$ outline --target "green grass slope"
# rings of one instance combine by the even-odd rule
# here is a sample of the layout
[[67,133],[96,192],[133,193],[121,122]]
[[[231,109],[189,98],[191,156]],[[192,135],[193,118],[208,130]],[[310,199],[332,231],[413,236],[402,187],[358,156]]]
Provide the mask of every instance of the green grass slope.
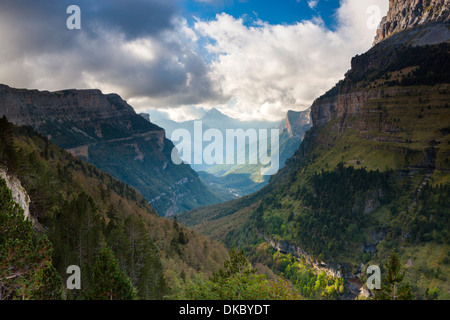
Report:
[[[248,255],[257,260],[260,253],[254,248],[268,240],[273,246],[333,270],[341,270],[344,275],[355,274],[361,265],[384,264],[392,250],[399,252],[401,261],[407,270],[406,280],[410,282],[417,298],[449,298],[449,283],[450,269],[448,253],[450,248],[450,130],[449,46],[449,44],[421,47],[390,47],[378,46],[352,61],[352,69],[343,81],[314,103],[311,111],[317,122],[307,134],[300,148],[281,171],[259,192],[246,198],[190,212],[180,217],[180,221],[229,245],[233,243],[247,249]],[[347,109],[323,109],[334,101],[341,101],[351,96]],[[359,97],[369,97],[360,109],[352,110]],[[326,112],[330,113],[327,121],[317,121],[325,118]],[[432,296],[428,292],[440,292]]]

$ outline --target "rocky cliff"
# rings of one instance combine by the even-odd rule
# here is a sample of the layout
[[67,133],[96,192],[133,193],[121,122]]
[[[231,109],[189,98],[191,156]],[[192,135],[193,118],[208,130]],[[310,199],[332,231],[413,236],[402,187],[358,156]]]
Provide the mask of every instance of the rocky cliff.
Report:
[[[170,140],[166,139],[164,130],[135,113],[134,109],[117,94],[104,94],[98,90],[66,90],[53,92],[10,88],[5,85],[0,85],[0,115],[5,114],[12,123],[19,125],[29,125],[46,136],[54,143],[81,158],[90,162],[102,170],[112,174],[115,178],[124,182],[137,189],[162,216],[171,215],[200,206],[219,202],[221,199],[211,192],[200,180],[196,172],[186,165],[175,165],[171,160],[171,152],[174,146]],[[187,181],[183,184],[176,183],[180,181]]]
[[386,17],[383,18],[377,31],[377,34],[374,43],[374,45],[397,33],[408,29],[433,23],[439,23],[450,22],[450,0],[389,0],[389,10]]
[[287,113],[285,120],[285,124],[284,129],[286,129],[290,137],[299,137],[303,138],[304,134],[311,126],[310,109],[300,112],[289,110]]
[[[336,118],[358,116],[368,102],[397,94],[399,90],[410,90],[403,87],[418,84],[425,85],[444,84],[449,82],[445,72],[441,72],[449,58],[447,49],[450,42],[450,0],[390,0],[390,8],[387,16],[383,18],[375,40],[375,46],[364,54],[355,56],[351,62],[351,68],[338,84],[324,95],[316,100],[311,108],[311,114],[313,126],[321,126]],[[442,77],[433,77],[433,74],[442,74]]]
[[5,180],[7,186],[11,191],[14,201],[20,205],[24,212],[24,218],[32,221],[33,224],[37,223],[35,217],[30,215],[30,198],[17,177],[8,174],[6,170],[0,169],[0,179]]
[[[164,138],[164,130],[136,115],[134,109],[116,94],[104,94],[99,90],[68,90],[53,92],[10,88],[5,85],[0,85],[0,113],[4,114],[13,122],[18,125],[28,125],[45,134],[56,143],[64,148],[78,147],[82,144],[87,145],[95,142],[128,137],[145,134],[152,132],[157,139]],[[65,139],[65,135],[60,132],[63,130],[71,133],[71,139]]]

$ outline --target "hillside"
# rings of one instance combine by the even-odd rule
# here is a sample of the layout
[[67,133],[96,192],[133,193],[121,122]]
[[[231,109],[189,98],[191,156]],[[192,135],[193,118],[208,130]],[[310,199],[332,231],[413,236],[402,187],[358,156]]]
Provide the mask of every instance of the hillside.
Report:
[[[279,251],[303,259],[316,268],[346,280],[346,298],[369,294],[363,287],[365,267],[373,264],[382,265],[392,250],[398,252],[407,272],[407,278],[417,299],[428,299],[428,290],[440,291],[439,298],[449,298],[450,205],[448,201],[450,188],[450,135],[449,38],[442,34],[438,40],[428,38],[437,30],[448,29],[448,25],[432,20],[421,26],[413,25],[386,38],[366,53],[352,59],[352,68],[336,86],[313,103],[311,110],[313,128],[308,131],[299,149],[282,170],[259,192],[249,197],[189,212],[179,217],[183,223],[212,237],[245,248],[254,261],[271,264],[266,252],[254,248],[265,243]],[[274,271],[281,272],[285,270],[273,264]],[[391,10],[397,9],[393,5],[397,1],[391,1]]]
[[137,189],[152,205],[161,216],[169,216],[195,207],[221,202],[221,198],[209,190],[200,180],[196,172],[187,165],[175,165],[171,160],[171,153],[174,146],[165,136],[164,130],[136,114],[132,107],[115,94],[104,95],[98,90],[68,90],[53,92],[10,88],[5,85],[0,85],[0,115],[6,115],[14,124],[31,126],[37,131],[49,138],[52,142],[118,179]]
[[[229,255],[223,246],[181,226],[175,221],[160,217],[141,194],[134,189],[56,146],[41,134],[26,126],[12,126],[5,117],[0,120],[0,170],[16,184],[20,184],[20,188],[29,198],[30,226],[23,227],[31,236],[46,244],[43,259],[53,267],[47,270],[56,273],[51,278],[62,295],[54,298],[99,299],[104,298],[96,289],[96,265],[103,254],[127,275],[122,278],[130,282],[136,292],[135,299],[159,299],[178,293],[186,279],[192,278],[201,270],[209,275],[218,269]],[[65,290],[66,269],[69,265],[78,265],[82,271],[82,290]],[[49,299],[30,288],[26,298]],[[14,286],[24,288],[21,278],[17,277],[12,284],[0,287],[10,289]],[[38,276],[38,268],[28,260],[23,266]],[[1,191],[6,200],[8,191],[2,177],[1,182]],[[2,220],[2,227],[12,228],[17,222]],[[12,298],[18,292],[8,291],[2,298]],[[109,256],[102,248],[108,248],[114,256]],[[1,218],[8,217],[5,211],[1,211]],[[16,263],[4,260],[10,267]],[[124,290],[125,284],[113,290]],[[12,207],[1,207],[8,212]],[[0,248],[5,248],[2,241]],[[1,205],[9,204],[9,200]]]

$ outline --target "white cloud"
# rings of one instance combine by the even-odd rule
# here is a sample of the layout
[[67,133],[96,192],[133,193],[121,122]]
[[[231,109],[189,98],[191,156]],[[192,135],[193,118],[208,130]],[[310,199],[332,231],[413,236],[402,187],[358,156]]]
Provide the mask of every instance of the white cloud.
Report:
[[273,25],[260,21],[251,26],[246,26],[242,19],[236,19],[226,14],[219,15],[213,21],[198,21],[195,25],[195,29],[198,34],[212,40],[207,49],[218,58],[211,63],[211,77],[216,83],[220,83],[224,94],[233,98],[228,104],[220,105],[225,114],[243,119],[259,118],[264,119],[278,119],[284,116],[288,109],[303,110],[310,106],[314,100],[333,86],[350,67],[351,57],[370,48],[375,35],[375,29],[366,27],[368,18],[367,8],[372,5],[378,5],[383,15],[387,10],[387,0],[343,0],[337,14],[338,26],[334,32],[325,27],[322,20],[317,18],[310,21],[303,21],[293,25]]
[[308,0],[308,6],[312,9],[314,9],[317,5],[319,1],[317,0]]
[[[350,67],[350,58],[369,49],[375,35],[375,28],[368,28],[368,18],[374,26],[369,7],[378,5],[382,16],[387,10],[388,0],[341,0],[341,6],[336,14],[338,24],[334,31],[327,29],[320,17],[290,25],[272,25],[257,20],[252,27],[224,13],[209,21],[198,20],[193,28],[173,9],[175,1],[158,0],[135,3],[133,15],[122,15],[128,5],[118,1],[116,10],[94,24],[87,23],[100,15],[86,10],[92,5],[90,1],[84,0],[82,29],[79,33],[57,28],[65,25],[65,16],[57,14],[64,5],[50,0],[31,3],[30,7],[24,6],[25,0],[7,0],[0,3],[0,36],[3,44],[0,50],[0,82],[13,86],[51,90],[70,88],[99,88],[105,92],[117,92],[139,111],[154,109],[162,114],[165,109],[172,119],[194,118],[204,109],[219,107],[226,114],[243,119],[279,120],[290,109],[301,110],[310,106],[313,100],[332,87]],[[117,19],[121,20],[120,28],[112,27]],[[209,59],[201,58],[206,49]],[[146,12],[154,12],[150,19]],[[143,11],[142,5],[151,6]],[[203,49],[205,41],[210,44]],[[98,6],[106,10],[109,6]]]

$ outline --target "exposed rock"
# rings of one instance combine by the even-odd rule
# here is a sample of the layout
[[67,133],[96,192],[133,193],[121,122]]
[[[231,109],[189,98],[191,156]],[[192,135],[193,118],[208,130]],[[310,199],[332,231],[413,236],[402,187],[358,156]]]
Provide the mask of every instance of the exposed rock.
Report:
[[17,177],[7,174],[8,173],[0,168],[0,178],[5,179],[7,187],[11,190],[12,196],[14,201],[20,205],[24,212],[24,218],[30,220],[35,224],[35,220],[30,214],[30,198]]
[[[148,200],[158,198],[152,205],[160,215],[173,214],[200,206],[221,202],[221,198],[211,192],[201,181],[196,172],[186,164],[176,166],[171,160],[171,152],[174,147],[173,143],[165,137],[165,130],[137,114],[132,107],[117,94],[104,94],[99,90],[66,90],[53,92],[12,88],[6,85],[0,85],[0,116],[5,115],[13,123],[19,125],[28,125],[51,139],[52,142],[105,171],[136,189]],[[185,177],[189,177],[189,183],[177,185],[177,188],[168,188]]]
[[83,159],[89,160],[89,145],[86,145],[73,148],[67,149],[67,151],[71,153],[73,155],[80,158],[85,158]]
[[151,122],[150,115],[151,114],[145,113],[139,113],[139,115],[140,115],[146,120],[150,122]]
[[378,28],[374,43],[374,45],[399,32],[415,27],[437,22],[450,22],[450,0],[389,0],[389,10],[386,17],[383,18]]
[[285,127],[290,137],[299,137],[303,138],[305,132],[310,129],[311,125],[310,109],[304,111],[298,112],[290,110],[287,113],[285,121]]

